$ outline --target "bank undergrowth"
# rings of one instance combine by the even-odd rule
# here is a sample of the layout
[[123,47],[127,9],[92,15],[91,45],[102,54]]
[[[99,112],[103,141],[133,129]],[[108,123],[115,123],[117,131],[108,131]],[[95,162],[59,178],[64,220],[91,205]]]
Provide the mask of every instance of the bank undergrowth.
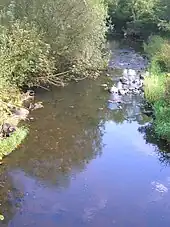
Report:
[[158,36],[154,36],[149,39],[149,40],[148,44],[145,44],[144,47],[145,51],[148,55],[150,59],[150,76],[145,78],[145,96],[147,100],[151,103],[152,103],[155,116],[154,124],[155,130],[158,136],[169,141],[170,141],[170,73],[170,42],[167,38],[163,38]]

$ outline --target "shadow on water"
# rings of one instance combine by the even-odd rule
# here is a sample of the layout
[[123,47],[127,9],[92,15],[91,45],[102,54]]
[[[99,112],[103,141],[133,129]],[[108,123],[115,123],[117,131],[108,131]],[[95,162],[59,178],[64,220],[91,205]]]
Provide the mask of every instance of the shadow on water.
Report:
[[[36,227],[56,226],[69,227],[92,226],[143,227],[160,226],[169,227],[170,219],[169,213],[170,183],[169,167],[162,165],[162,160],[169,161],[168,150],[152,137],[149,124],[150,119],[141,113],[140,106],[143,98],[139,96],[130,96],[124,98],[121,108],[107,101],[113,98],[100,85],[106,82],[106,77],[95,81],[83,81],[71,84],[65,88],[53,88],[51,92],[38,91],[37,100],[43,100],[45,108],[32,113],[34,121],[30,123],[30,134],[23,145],[15,152],[4,160],[5,164],[0,167],[1,174],[0,197],[1,202],[0,211],[5,216],[5,220],[0,223],[1,227]],[[118,67],[110,72],[114,80],[120,77],[121,71],[128,63],[135,65],[134,56],[138,59],[135,67],[141,67],[141,59],[139,53],[121,43],[110,43],[113,54],[110,64]]]
[[166,140],[160,139],[158,137],[154,131],[153,124],[151,123],[148,124],[140,127],[139,126],[138,130],[143,136],[147,144],[151,144],[155,147],[155,151],[157,154],[159,158],[160,162],[166,165],[170,165],[170,146],[167,142]]

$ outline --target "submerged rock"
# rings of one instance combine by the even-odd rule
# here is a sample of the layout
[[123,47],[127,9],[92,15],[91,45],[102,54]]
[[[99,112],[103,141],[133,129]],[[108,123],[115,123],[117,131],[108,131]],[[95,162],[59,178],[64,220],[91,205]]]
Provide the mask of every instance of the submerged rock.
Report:
[[134,78],[137,74],[135,70],[131,69],[129,69],[128,72],[128,76],[133,76]]
[[35,96],[35,92],[32,90],[28,90],[27,92],[23,94],[22,100],[24,101],[33,100]]
[[123,84],[119,81],[117,85],[118,90],[122,90],[123,88]]
[[29,114],[29,110],[28,110],[24,108],[18,108],[20,109],[16,109],[13,111],[13,115],[16,117],[17,117],[22,120],[26,120],[26,119]]
[[123,95],[127,94],[127,91],[123,89],[119,89],[119,94]]
[[109,86],[106,84],[101,84],[101,87],[107,88]]
[[112,86],[109,90],[109,92],[114,93],[118,93],[118,88],[114,86]]
[[30,103],[29,109],[31,110],[35,110],[40,109],[44,107],[42,103],[43,102],[40,102],[36,103],[32,104],[34,103]]
[[112,94],[109,101],[111,102],[122,103],[122,99],[120,95],[118,93],[114,94],[116,93]]
[[113,110],[118,110],[119,108],[119,104],[114,102],[110,102],[110,99],[108,102],[108,109]]
[[129,82],[128,78],[124,77],[122,77],[121,79],[120,77],[120,82],[123,84],[128,85],[129,83]]
[[128,77],[128,69],[124,69],[123,72],[123,77]]

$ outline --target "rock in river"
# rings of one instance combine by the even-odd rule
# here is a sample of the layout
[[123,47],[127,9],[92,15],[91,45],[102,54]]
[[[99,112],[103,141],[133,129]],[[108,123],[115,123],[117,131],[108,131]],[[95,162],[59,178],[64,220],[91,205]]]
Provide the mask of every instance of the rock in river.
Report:
[[118,88],[114,86],[113,86],[108,90],[112,93],[118,93]]
[[126,90],[122,89],[120,89],[119,92],[121,95],[125,95],[127,93]]
[[134,78],[137,74],[135,70],[133,69],[129,69],[128,72],[128,76],[134,76]]
[[13,115],[18,118],[22,120],[26,120],[26,119],[29,114],[29,110],[28,110],[24,108],[17,108],[19,109],[15,109],[13,112]]
[[2,138],[9,137],[15,130],[16,132],[16,127],[15,126],[8,123],[4,123],[1,127],[0,132],[0,137]]
[[117,85],[118,90],[122,90],[123,89],[123,85],[120,80]]

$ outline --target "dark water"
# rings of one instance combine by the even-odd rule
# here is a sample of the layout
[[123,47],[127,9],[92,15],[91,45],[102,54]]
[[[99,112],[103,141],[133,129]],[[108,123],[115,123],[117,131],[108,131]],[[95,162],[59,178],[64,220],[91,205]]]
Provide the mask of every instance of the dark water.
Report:
[[[106,82],[105,78],[95,81],[83,81],[78,84],[74,83],[65,88],[54,89],[50,92],[43,91],[37,94],[38,99],[44,100],[45,108],[31,113],[35,121],[30,123],[30,134],[21,148],[4,160],[5,164],[0,167],[1,174],[0,179],[0,213],[4,214],[5,220],[0,223],[1,227],[54,227],[113,227],[170,227],[170,173],[168,148],[153,137],[149,118],[141,114],[139,106],[142,98],[138,96],[128,97],[122,105],[122,109],[112,103],[108,103],[109,95],[99,84]],[[128,49],[123,57],[118,44],[112,43],[111,47],[115,54],[109,65],[121,63],[122,67],[132,60],[133,49]],[[115,78],[120,75],[120,70],[112,70],[111,75]]]

